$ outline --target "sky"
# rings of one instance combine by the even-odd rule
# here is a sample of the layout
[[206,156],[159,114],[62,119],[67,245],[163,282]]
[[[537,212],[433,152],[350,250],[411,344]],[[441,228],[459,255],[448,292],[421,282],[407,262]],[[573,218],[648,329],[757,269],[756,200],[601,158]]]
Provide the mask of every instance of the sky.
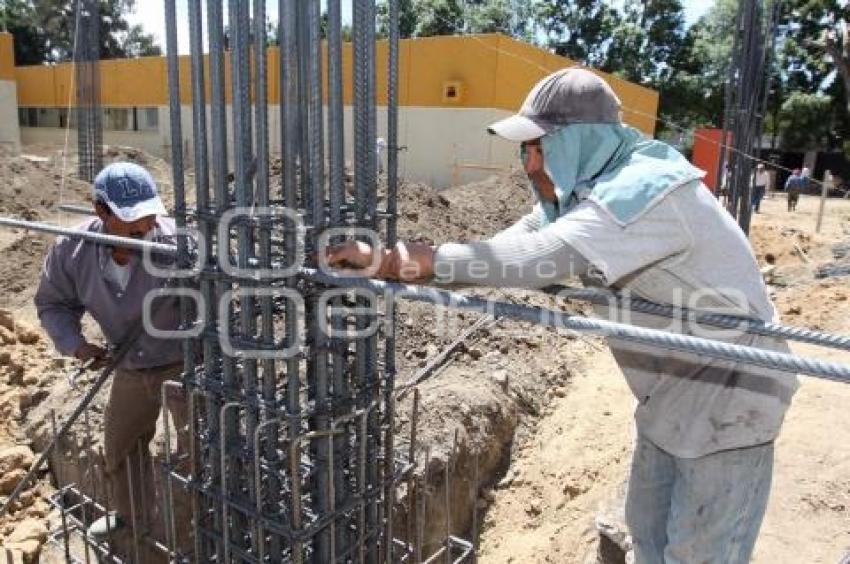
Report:
[[[137,0],[135,13],[127,14],[127,21],[132,24],[141,24],[147,32],[154,35],[158,44],[165,50],[164,0]],[[187,5],[187,0],[176,0],[178,27],[178,47],[181,54],[189,53],[188,42]],[[686,25],[691,25],[711,7],[715,0],[682,0],[685,9]],[[278,17],[278,1],[266,2],[267,8],[267,16],[270,21],[276,21]],[[343,1],[343,21],[351,21],[351,3]],[[225,15],[227,10],[225,2]]]

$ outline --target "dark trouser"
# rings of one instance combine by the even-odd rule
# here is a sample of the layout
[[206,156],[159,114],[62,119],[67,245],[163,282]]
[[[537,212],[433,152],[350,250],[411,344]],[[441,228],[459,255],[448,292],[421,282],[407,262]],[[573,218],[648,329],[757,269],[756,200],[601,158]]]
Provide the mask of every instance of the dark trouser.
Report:
[[789,192],[787,196],[788,200],[788,211],[795,211],[797,203],[799,198],[799,194],[795,192]]
[[760,204],[765,194],[766,186],[755,186],[753,189],[751,201],[752,207],[757,213],[760,208]]
[[[110,490],[110,504],[129,527],[136,526],[139,534],[150,530],[157,538],[164,530],[160,508],[155,502],[158,498],[155,485],[154,470],[150,453],[150,443],[155,434],[157,420],[161,412],[163,383],[177,379],[182,371],[182,364],[172,364],[166,366],[140,370],[120,369],[116,371],[105,413],[104,430],[104,450],[106,475]],[[187,415],[186,402],[181,390],[166,386],[166,403],[177,432],[176,440],[178,452],[187,452],[186,431]]]

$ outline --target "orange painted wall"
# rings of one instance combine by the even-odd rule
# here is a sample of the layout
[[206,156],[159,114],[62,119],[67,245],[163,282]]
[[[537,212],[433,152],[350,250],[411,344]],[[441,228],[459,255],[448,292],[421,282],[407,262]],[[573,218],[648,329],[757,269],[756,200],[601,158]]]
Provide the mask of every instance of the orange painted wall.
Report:
[[[694,131],[694,140],[692,158],[692,163],[697,167],[705,171],[706,175],[703,180],[705,185],[715,193],[719,187],[717,174],[721,153],[722,129],[698,129]],[[731,138],[731,132],[728,137]]]
[[[500,34],[464,35],[403,40],[400,45],[399,104],[405,106],[468,108],[493,108],[516,111],[535,82],[550,72],[574,64],[570,60]],[[102,103],[107,106],[167,106],[167,69],[164,57],[145,57],[136,59],[103,61],[101,69]],[[13,70],[18,86],[20,106],[63,107],[69,103],[70,63],[51,66],[19,67]],[[625,120],[650,135],[654,133],[658,102],[657,92],[603,73],[597,73],[610,83],[623,102]],[[376,72],[378,104],[386,104],[388,47],[386,42],[379,42],[376,47],[378,62]],[[268,50],[269,83],[268,92],[270,103],[277,103],[280,53],[276,47]],[[344,99],[349,106],[353,101],[352,82],[352,44],[345,44],[343,53]],[[186,55],[180,58],[180,85],[183,104],[189,104],[191,92],[190,61]],[[447,81],[456,82],[461,88],[461,97],[453,102],[444,102],[443,87]],[[225,65],[227,101],[231,96],[229,56]],[[205,56],[206,94],[209,101],[209,63]],[[0,33],[0,56],[3,48],[3,37]],[[323,49],[323,63],[327,61],[326,50]]]
[[7,32],[0,32],[0,80],[14,80],[15,76],[14,69],[14,45],[12,33]]

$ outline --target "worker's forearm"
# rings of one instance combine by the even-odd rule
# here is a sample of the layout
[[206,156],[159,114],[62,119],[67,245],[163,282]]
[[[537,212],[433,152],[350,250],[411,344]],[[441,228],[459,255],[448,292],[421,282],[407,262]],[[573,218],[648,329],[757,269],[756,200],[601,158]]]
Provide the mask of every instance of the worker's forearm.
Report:
[[536,207],[535,210],[523,216],[516,222],[507,228],[493,235],[490,241],[496,241],[538,231],[541,226],[541,218]]
[[452,243],[441,245],[436,251],[434,258],[434,275],[440,283],[471,284],[489,286],[540,288],[570,277],[579,275],[587,271],[587,264],[584,258],[574,249],[549,231],[505,237],[483,242],[462,244]]

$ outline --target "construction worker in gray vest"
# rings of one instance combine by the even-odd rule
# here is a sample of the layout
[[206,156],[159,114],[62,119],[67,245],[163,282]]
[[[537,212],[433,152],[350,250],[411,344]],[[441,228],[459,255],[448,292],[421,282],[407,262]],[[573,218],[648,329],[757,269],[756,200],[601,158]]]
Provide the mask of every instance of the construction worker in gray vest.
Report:
[[[538,204],[514,225],[483,242],[445,243],[436,247],[415,243],[401,243],[392,249],[373,249],[368,243],[352,241],[327,249],[324,255],[332,268],[358,269],[377,264],[376,275],[388,279],[509,287],[544,287],[575,275],[587,285],[603,286],[653,301],[771,321],[776,315],[746,236],[701,181],[704,174],[667,145],[646,138],[636,130],[621,123],[620,101],[606,82],[588,70],[570,67],[543,78],[531,91],[518,114],[491,125],[489,131],[519,145],[521,158]],[[749,561],[768,501],[773,465],[773,445],[797,384],[796,375],[612,340],[608,343],[636,398],[636,442],[628,490],[626,511],[637,564],[710,563],[743,564]],[[681,327],[670,327],[671,320],[610,308],[598,312],[635,325],[669,330],[787,353],[785,341],[730,331],[722,332],[679,321]]]
[[[106,363],[110,349],[88,341],[82,332],[81,319],[86,312],[97,322],[108,346],[119,347],[142,319],[145,296],[165,285],[165,278],[151,271],[139,253],[123,247],[109,247],[78,239],[58,238],[47,254],[34,302],[40,321],[59,352],[83,362]],[[105,471],[110,491],[110,505],[115,511],[92,524],[88,533],[101,538],[109,534],[126,541],[129,537],[128,525],[135,521],[142,531],[160,529],[157,507],[150,503],[156,496],[149,449],[161,408],[162,386],[167,381],[179,379],[182,371],[182,346],[179,340],[153,337],[147,326],[117,365],[104,417],[104,441]],[[138,239],[168,240],[176,233],[173,221],[165,217],[166,212],[152,177],[143,167],[130,163],[113,163],[102,170],[94,180],[93,201],[95,217],[80,224],[76,229]],[[179,308],[153,306],[150,321],[154,330],[173,331],[180,327]],[[167,389],[169,408],[178,432],[178,442],[185,442],[185,403],[180,392]],[[143,523],[140,508],[148,506],[149,520]],[[140,468],[146,469],[143,477]]]

